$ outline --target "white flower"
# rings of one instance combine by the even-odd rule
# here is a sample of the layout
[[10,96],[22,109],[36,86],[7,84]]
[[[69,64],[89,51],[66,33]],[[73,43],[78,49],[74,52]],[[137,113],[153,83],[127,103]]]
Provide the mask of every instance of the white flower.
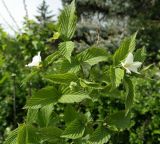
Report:
[[41,61],[41,59],[40,52],[38,52],[38,54],[32,58],[32,62],[24,66],[28,67],[32,67],[34,66],[38,67]]
[[127,73],[136,72],[134,73],[140,74],[137,70],[142,64],[142,63],[138,61],[134,62],[132,61],[134,60],[133,55],[132,53],[129,53],[124,62],[121,62],[122,66],[125,68]]

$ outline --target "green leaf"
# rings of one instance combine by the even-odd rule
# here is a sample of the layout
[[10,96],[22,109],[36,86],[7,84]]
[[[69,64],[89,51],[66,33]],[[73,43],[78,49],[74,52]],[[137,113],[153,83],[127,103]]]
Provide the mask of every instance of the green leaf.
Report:
[[1,85],[5,82],[8,77],[9,79],[9,75],[7,71],[6,74],[5,72],[3,76],[0,80],[0,85]]
[[158,129],[156,130],[154,130],[153,133],[154,134],[160,135],[160,130]]
[[144,72],[150,69],[154,64],[151,64],[147,66],[142,69],[141,71]]
[[134,99],[134,86],[132,82],[129,78],[125,78],[125,82],[126,92],[127,93],[126,96],[125,107],[127,111],[132,107]]
[[136,37],[138,32],[135,32],[134,34],[130,36],[129,50],[129,52],[133,52],[135,50],[136,44]]
[[52,74],[45,76],[45,78],[50,80],[55,83],[60,84],[70,84],[70,82],[73,82],[71,81],[75,82],[79,79],[77,77],[74,73],[65,73],[63,74]]
[[120,46],[115,53],[113,57],[113,62],[116,67],[119,63],[120,64],[121,61],[125,59],[129,52],[133,53],[132,52],[134,51],[136,44],[136,38],[137,32],[135,33],[131,36],[127,38],[126,38],[121,42]]
[[99,63],[100,62],[107,61],[108,59],[108,55],[105,49],[97,48],[94,47],[90,48],[81,52],[81,53],[77,55],[77,60],[78,58],[79,62],[83,62],[87,63],[92,66]]
[[120,84],[124,76],[124,70],[119,68],[116,68],[115,70],[116,82],[115,80],[116,86],[117,88]]
[[63,94],[59,100],[60,103],[78,103],[86,99],[90,99],[89,95],[82,91],[78,91],[80,92],[72,92],[64,94]]
[[109,73],[112,87],[111,88],[112,90],[116,88],[115,81],[116,81],[115,70],[112,66],[110,66]]
[[45,106],[39,110],[38,115],[38,123],[41,127],[45,127],[49,126],[50,122],[52,119],[53,105],[51,104],[46,106]]
[[101,89],[105,88],[103,86],[102,87],[100,83],[92,82],[88,81],[84,79],[81,79],[80,77],[80,85],[85,88],[87,87],[95,89]]
[[58,64],[61,65],[60,69],[61,71],[67,73],[65,72],[74,73],[78,73],[76,72],[80,71],[81,67],[80,68],[80,63],[73,57],[72,56],[71,61],[70,63],[69,61],[65,59],[61,62]]
[[36,71],[33,71],[26,76],[22,81],[22,85],[24,85],[31,80],[34,76],[38,74],[38,73],[37,69]]
[[48,87],[43,88],[38,91],[27,101],[26,108],[39,108],[43,106],[45,106],[49,104],[53,104],[56,103],[59,97],[58,91],[56,90],[57,89],[51,86],[46,86]]
[[6,139],[4,143],[5,144],[17,144],[17,137],[18,129],[16,129],[10,132],[8,137]]
[[109,122],[108,120],[109,125],[113,125],[117,127],[115,128],[122,129],[129,128],[130,124],[130,119],[129,115],[126,115],[125,111],[119,111],[119,112],[112,114],[109,118]]
[[77,118],[78,114],[74,108],[70,105],[67,105],[64,111],[64,119],[67,124],[71,122],[75,119]]
[[56,127],[47,127],[45,128],[40,128],[39,131],[41,138],[45,141],[47,141],[54,144],[58,144],[63,141],[60,137],[63,131],[60,129]]
[[67,5],[61,13],[60,17],[59,15],[58,24],[58,30],[61,36],[64,40],[70,40],[73,36],[75,32],[76,28],[77,18],[75,14],[75,1],[74,1],[69,5]]
[[27,117],[26,120],[27,124],[32,124],[36,122],[37,120],[38,113],[38,109],[28,109],[27,113]]
[[41,138],[42,138],[39,132],[39,128],[35,127],[34,127],[31,125],[27,125],[26,128],[27,128],[28,136],[28,143],[26,144],[40,144]]
[[119,68],[114,69],[113,67],[110,67],[110,77],[112,85],[112,90],[119,86],[122,80],[123,80],[124,74],[124,70],[123,70]]
[[52,38],[54,40],[58,39],[60,35],[60,33],[59,32],[55,32]]
[[61,137],[72,139],[76,139],[82,137],[84,133],[85,129],[85,124],[83,119],[82,118],[80,119],[76,119],[69,124],[63,133]]
[[21,124],[20,126],[19,124],[18,131],[17,140],[17,144],[28,144],[28,135],[27,131],[26,126],[25,124]]
[[137,61],[144,62],[144,61],[146,57],[146,51],[144,47],[142,48],[137,50],[134,55],[134,61]]
[[53,63],[57,58],[59,58],[60,55],[58,51],[55,52],[45,58],[44,63],[44,65],[48,65]]
[[60,54],[64,56],[70,63],[71,61],[71,56],[72,52],[74,49],[74,43],[71,41],[68,41],[60,43],[58,47],[59,49]]
[[104,127],[101,126],[99,127],[95,130],[91,136],[90,141],[89,139],[89,144],[103,144],[108,142],[110,138],[110,134],[108,129],[107,129],[103,126]]

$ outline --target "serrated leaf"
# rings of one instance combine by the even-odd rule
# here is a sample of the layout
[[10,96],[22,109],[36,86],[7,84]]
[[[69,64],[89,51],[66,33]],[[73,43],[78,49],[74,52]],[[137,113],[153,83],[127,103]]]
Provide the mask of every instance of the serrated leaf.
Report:
[[102,87],[100,83],[92,82],[88,81],[84,79],[80,79],[80,85],[85,88],[88,87],[95,89],[103,89],[104,88],[103,85]]
[[78,91],[80,92],[73,92],[67,93],[62,95],[60,99],[58,101],[61,103],[78,103],[86,99],[90,99],[89,95],[82,91]]
[[53,63],[57,58],[59,58],[60,55],[58,51],[55,52],[45,58],[44,63],[44,65],[48,65]]
[[74,73],[78,73],[76,72],[80,71],[81,67],[79,62],[73,57],[71,58],[71,62],[70,62],[67,60],[66,59],[59,63],[61,64],[58,65],[61,65],[60,69],[61,71],[67,73],[65,72]]
[[85,124],[83,120],[81,119],[76,119],[70,123],[67,127],[63,133],[61,137],[72,139],[76,139],[82,137],[84,133],[85,129]]
[[110,115],[108,123],[110,124],[108,125],[113,125],[117,127],[115,128],[122,129],[129,128],[130,124],[130,118],[128,114],[127,116],[125,111],[120,111],[115,113],[111,115]]
[[144,47],[142,48],[137,50],[134,55],[134,60],[137,61],[144,62],[144,61],[146,57],[146,51]]
[[134,34],[130,36],[130,41],[129,48],[129,52],[133,52],[135,50],[136,44],[136,37],[138,32],[135,32]]
[[23,144],[21,143],[25,144],[28,144],[28,135],[27,131],[26,126],[25,124],[21,124],[20,126],[19,124],[18,131],[17,140],[17,144]]
[[77,56],[77,60],[78,58],[79,62],[83,62],[87,63],[92,66],[99,63],[100,62],[107,61],[108,59],[108,55],[106,51],[104,49],[92,47],[93,48],[90,48],[86,50],[85,50],[79,54]]
[[66,73],[62,74],[52,74],[45,76],[45,78],[50,80],[55,83],[60,84],[68,84],[73,81],[74,82],[76,82],[78,80],[77,76],[73,73]]
[[121,68],[116,68],[110,67],[110,78],[112,85],[112,90],[119,86],[124,76],[124,70],[120,69]]
[[85,61],[83,62],[85,62],[92,66],[99,63],[100,62],[108,61],[107,60],[108,58],[104,56],[100,56],[98,57],[94,57]]
[[63,131],[59,128],[50,126],[51,127],[40,128],[39,131],[41,138],[45,141],[47,141],[54,144],[57,144],[64,141],[60,138],[60,137]]
[[45,106],[39,110],[38,115],[38,122],[39,126],[44,127],[50,126],[49,125],[49,124],[52,118],[53,106],[52,104]]
[[125,107],[127,111],[132,107],[134,99],[134,86],[132,82],[129,78],[125,78],[125,82],[126,92],[126,96]]
[[55,104],[57,101],[59,97],[58,91],[56,90],[57,89],[51,86],[46,86],[48,87],[43,88],[38,91],[27,101],[26,108],[39,108],[43,106],[45,106],[49,104]]
[[75,14],[75,1],[74,1],[69,5],[67,5],[61,13],[60,17],[59,15],[58,24],[58,30],[61,35],[62,39],[66,40],[70,40],[73,36],[75,32],[76,28],[77,18]]
[[89,144],[103,144],[108,142],[110,138],[110,135],[109,130],[104,127],[100,126],[102,127],[99,127],[95,130],[91,136],[90,141],[89,139]]
[[28,143],[26,144],[39,144],[41,140],[42,137],[41,136],[39,132],[39,128],[35,127],[34,127],[31,125],[27,125],[26,128],[27,128],[28,138]]
[[8,137],[6,139],[4,143],[5,144],[17,144],[17,137],[18,129],[16,129],[10,132]]
[[115,69],[111,66],[110,65],[109,74],[110,78],[112,87],[111,88],[112,90],[115,89],[116,85],[115,84],[116,79],[115,74]]
[[40,109],[28,109],[27,113],[27,117],[26,120],[27,124],[32,124],[36,122],[37,120],[38,114],[38,110]]
[[120,84],[124,76],[124,70],[119,68],[116,68],[115,70],[116,82],[115,80],[116,86],[117,88]]
[[120,46],[115,53],[113,57],[113,62],[116,67],[119,63],[120,64],[121,61],[125,59],[125,58],[128,54],[130,52],[132,53],[134,51],[136,44],[136,38],[137,32],[135,33],[131,36],[127,38],[126,38],[121,42]]
[[[70,88],[68,84],[68,86],[64,85],[60,85],[58,90],[60,90],[58,91],[62,94],[61,95],[68,93],[70,93],[71,89]],[[71,83],[72,83],[72,82],[71,81]]]
[[75,119],[77,118],[78,114],[75,109],[75,108],[70,105],[67,105],[64,111],[64,119],[66,124],[67,122],[67,124],[71,122]]
[[71,56],[72,52],[74,49],[74,43],[71,41],[68,41],[60,43],[58,47],[59,49],[60,54],[64,56],[70,63],[71,61]]

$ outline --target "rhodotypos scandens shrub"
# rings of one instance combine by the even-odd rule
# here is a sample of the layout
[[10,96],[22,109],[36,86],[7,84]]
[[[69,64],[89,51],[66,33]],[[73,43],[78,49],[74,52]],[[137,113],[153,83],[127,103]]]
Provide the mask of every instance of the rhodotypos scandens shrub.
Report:
[[[69,143],[82,144],[103,144],[109,142],[113,135],[118,132],[129,128],[131,124],[131,110],[133,105],[135,92],[134,85],[131,78],[141,77],[141,69],[140,67],[144,58],[143,55],[143,49],[135,50],[136,42],[136,33],[129,37],[124,39],[115,53],[111,56],[104,48],[100,48],[96,46],[92,46],[85,50],[78,53],[75,52],[76,45],[72,39],[76,30],[76,22],[77,18],[75,14],[75,2],[73,1],[72,3],[64,8],[59,17],[57,25],[57,31],[53,37],[54,40],[59,39],[60,42],[56,51],[41,61],[40,53],[32,59],[32,62],[27,65],[32,68],[35,67],[32,72],[25,80],[29,77],[31,79],[37,72],[41,76],[46,86],[34,92],[30,98],[29,97],[24,108],[27,109],[27,115],[23,124],[19,124],[17,129],[13,130],[6,140],[4,144],[14,144],[12,143],[21,144],[65,144]],[[124,103],[119,110],[118,107],[112,110],[107,109],[107,99],[116,94],[116,96],[123,97]],[[40,62],[43,64],[39,67]]]

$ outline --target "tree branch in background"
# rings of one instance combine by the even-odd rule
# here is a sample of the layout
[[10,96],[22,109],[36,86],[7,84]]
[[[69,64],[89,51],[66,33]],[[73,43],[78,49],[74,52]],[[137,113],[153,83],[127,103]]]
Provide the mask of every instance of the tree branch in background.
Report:
[[8,13],[8,14],[12,20],[15,24],[18,30],[20,30],[20,28],[17,23],[13,16],[12,15],[6,4],[4,0],[1,0],[3,5]]
[[12,31],[16,33],[17,32],[8,22],[0,13],[0,16],[7,25]]
[[13,100],[13,126],[16,127],[17,127],[16,116],[16,74],[12,74],[13,80],[13,98],[12,96]]
[[27,7],[26,0],[23,0],[24,9],[26,14],[25,16],[28,20],[29,16]]

